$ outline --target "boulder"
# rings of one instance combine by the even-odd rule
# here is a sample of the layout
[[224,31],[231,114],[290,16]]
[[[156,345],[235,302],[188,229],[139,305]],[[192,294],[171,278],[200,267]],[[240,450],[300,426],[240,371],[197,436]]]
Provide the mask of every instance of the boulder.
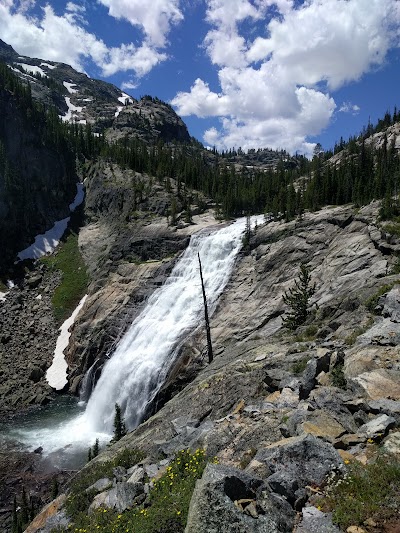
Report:
[[302,511],[302,518],[300,524],[295,528],[294,533],[340,533],[340,529],[332,523],[332,517],[331,513],[325,513],[313,506],[309,507],[305,507]]
[[359,375],[352,380],[366,393],[368,397],[374,400],[378,400],[384,398],[390,398],[396,400],[400,400],[400,383],[394,380],[390,374],[384,369],[379,369],[368,372],[365,372]]
[[128,470],[128,473],[130,476],[127,480],[128,483],[143,483],[145,478],[145,471],[143,467],[137,465]]
[[102,478],[97,481],[86,489],[86,493],[92,491],[98,493],[102,492],[111,487],[112,487],[113,483],[109,478]]
[[49,533],[60,527],[67,528],[70,522],[63,508],[66,501],[66,495],[62,494],[42,509],[42,510],[34,519],[26,529],[24,533]]
[[144,500],[144,487],[142,483],[135,483],[117,482],[115,487],[107,491],[102,492],[95,497],[89,508],[89,514],[100,507],[118,510],[118,512],[122,512],[133,507],[137,503],[142,503]]
[[268,492],[262,480],[250,474],[228,466],[208,464],[201,479],[197,481],[191,500],[185,533],[288,533],[292,531],[294,523],[294,513],[285,500]]
[[345,428],[331,416],[328,412],[318,410],[311,414],[308,419],[297,428],[297,432],[308,433],[326,440],[333,442],[346,432]]
[[293,505],[301,492],[307,485],[320,485],[331,471],[343,469],[343,461],[332,445],[322,441],[311,434],[285,439],[259,450],[247,469],[262,477],[266,477],[269,485],[273,491],[283,496]]
[[369,422],[360,427],[357,434],[368,439],[374,439],[378,437],[381,437],[386,434],[389,429],[395,425],[396,421],[394,418],[384,414],[375,418]]
[[393,454],[400,455],[400,432],[393,432],[384,440],[383,444],[383,448],[388,452]]

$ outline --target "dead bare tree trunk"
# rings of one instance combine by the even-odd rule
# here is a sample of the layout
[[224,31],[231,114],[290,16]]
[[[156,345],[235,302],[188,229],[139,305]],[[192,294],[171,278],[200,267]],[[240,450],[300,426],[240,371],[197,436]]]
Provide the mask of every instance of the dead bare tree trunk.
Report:
[[200,270],[200,274],[202,290],[204,307],[204,312],[206,327],[207,342],[208,352],[208,359],[210,364],[213,360],[213,354],[210,329],[208,314],[208,309],[206,296],[203,278],[202,271],[202,267],[200,258],[200,254],[198,252],[198,257]]

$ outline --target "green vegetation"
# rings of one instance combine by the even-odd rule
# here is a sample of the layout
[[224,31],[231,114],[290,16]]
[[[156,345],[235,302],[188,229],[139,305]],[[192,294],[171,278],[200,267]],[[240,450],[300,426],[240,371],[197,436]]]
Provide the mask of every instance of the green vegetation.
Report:
[[115,414],[113,423],[114,427],[114,434],[112,439],[111,442],[112,443],[119,441],[122,437],[126,435],[127,432],[125,422],[123,418],[121,413],[121,409],[118,403],[116,403],[115,406]]
[[88,283],[88,276],[86,272],[86,268],[78,247],[78,237],[75,233],[71,233],[67,238],[65,242],[61,243],[56,253],[50,256],[41,259],[49,268],[62,271],[62,281],[55,291],[52,300],[54,316],[58,323],[62,323],[65,319],[69,317],[85,293]]
[[344,373],[344,367],[343,363],[341,363],[334,367],[330,373],[330,378],[332,385],[339,388],[346,389],[347,385],[346,379]]
[[303,357],[303,358],[293,364],[291,370],[292,368],[292,372],[297,375],[302,374],[306,367],[309,359],[309,357]]
[[382,227],[383,230],[388,233],[398,238],[400,237],[400,223],[396,218],[396,221],[386,224]]
[[333,511],[333,521],[345,532],[349,526],[362,526],[367,519],[373,519],[380,527],[383,521],[398,520],[400,508],[400,462],[398,458],[390,455],[380,455],[375,462],[364,466],[356,461],[348,465],[348,472],[343,476],[337,476],[330,481],[325,489],[325,496],[321,503],[324,511]]
[[372,313],[376,314],[376,313],[375,309],[378,303],[379,298],[391,290],[397,282],[394,282],[390,284],[386,284],[379,288],[376,293],[366,300],[365,305],[368,310]]
[[[194,139],[187,143],[164,143],[161,139],[151,145],[135,137],[126,137],[110,144],[103,135],[94,137],[90,125],[62,123],[53,107],[47,109],[41,104],[33,101],[29,84],[23,84],[4,64],[0,64],[0,87],[17,97],[19,104],[35,127],[42,132],[45,143],[64,155],[68,175],[75,171],[76,159],[83,161],[103,158],[122,167],[153,176],[169,191],[171,187],[171,179],[175,180],[177,197],[185,213],[186,220],[190,222],[191,190],[199,191],[216,202],[217,215],[225,218],[263,212],[287,220],[302,216],[304,209],[316,210],[324,205],[340,205],[348,203],[363,205],[376,198],[382,199],[381,218],[386,220],[400,214],[400,203],[396,197],[400,172],[400,154],[396,151],[394,141],[389,142],[385,134],[379,149],[364,141],[374,133],[379,132],[400,120],[400,115],[396,108],[392,114],[388,111],[375,127],[371,123],[357,136],[352,137],[346,142],[341,138],[332,151],[316,150],[312,161],[301,155],[291,157],[286,151],[250,150],[245,154],[240,148],[226,151],[207,150]],[[328,160],[340,151],[343,155],[334,165]],[[261,163],[261,167],[245,164],[252,160]],[[139,187],[136,192],[138,203],[143,192]],[[172,206],[170,216],[173,225],[175,214]],[[146,121],[143,117],[136,116],[137,120]],[[12,178],[10,183],[19,180]]]
[[304,332],[301,333],[295,336],[295,339],[294,337],[295,342],[304,342],[311,341],[315,340],[316,335],[318,331],[318,326],[314,324],[311,324],[305,328]]
[[257,449],[255,448],[251,448],[244,453],[240,462],[240,467],[241,469],[245,469],[255,456],[257,452]]
[[309,300],[315,292],[315,284],[311,285],[311,276],[309,268],[306,265],[302,264],[300,268],[299,279],[294,281],[296,285],[284,293],[283,298],[285,304],[289,306],[291,310],[283,320],[283,325],[289,329],[294,330],[305,322],[309,314]]
[[71,482],[69,495],[66,504],[66,508],[69,515],[75,520],[79,522],[81,513],[86,514],[89,506],[93,499],[94,494],[85,490],[101,478],[113,478],[113,467],[122,466],[125,468],[129,468],[140,462],[144,458],[144,454],[140,450],[126,448],[117,455],[113,461],[97,462],[91,463],[81,470]]
[[[140,505],[122,513],[100,507],[96,512],[88,516],[87,511],[94,494],[85,490],[98,479],[109,474],[110,465],[106,466],[93,465],[97,468],[86,474],[89,467],[80,473],[80,477],[74,481],[67,503],[68,514],[73,518],[73,527],[65,531],[112,533],[119,531],[133,531],[137,533],[183,533],[186,524],[189,506],[196,480],[201,477],[207,462],[204,450],[198,449],[193,453],[188,450],[180,451],[162,476],[153,482],[147,507]],[[111,465],[115,466],[120,464],[117,459]],[[136,458],[136,463],[141,459]],[[133,461],[129,466],[134,465]]]
[[11,533],[22,533],[25,529],[29,522],[33,519],[35,515],[35,511],[32,498],[30,498],[28,503],[28,498],[24,487],[22,487],[21,496],[20,500],[18,501],[16,496],[14,496],[13,504],[12,519],[12,526]]

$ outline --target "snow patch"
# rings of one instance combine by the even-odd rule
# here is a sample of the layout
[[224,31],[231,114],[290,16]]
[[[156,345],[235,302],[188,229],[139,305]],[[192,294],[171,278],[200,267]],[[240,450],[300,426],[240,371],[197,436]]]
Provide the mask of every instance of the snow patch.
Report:
[[119,116],[120,112],[123,110],[123,106],[119,106],[118,105],[117,110],[115,113],[115,118]]
[[67,89],[70,94],[73,94],[78,92],[78,90],[74,88],[76,85],[75,83],[71,83],[63,81],[63,84],[66,89]]
[[7,294],[9,293],[12,288],[14,288],[15,285],[13,281],[11,280],[7,280],[7,286],[9,290],[5,292],[0,292],[0,301],[4,302],[6,299]]
[[128,94],[124,93],[122,93],[121,97],[118,98],[118,101],[125,105],[127,100],[128,100],[129,103],[133,103],[133,99]]
[[56,390],[62,390],[68,382],[67,379],[67,372],[68,366],[65,360],[64,351],[68,346],[71,333],[70,333],[69,329],[73,324],[76,318],[84,304],[88,296],[86,294],[81,300],[72,314],[62,325],[59,329],[60,333],[58,337],[54,354],[53,362],[46,373],[46,379],[49,385]]
[[56,65],[51,65],[47,63],[43,62],[42,61],[41,66],[42,66],[46,67],[50,69],[51,69],[51,70],[56,68]]
[[[27,259],[37,259],[54,251],[54,250],[58,245],[62,237],[68,226],[70,220],[70,216],[59,221],[56,221],[52,228],[48,230],[43,234],[36,236],[34,243],[22,251],[18,253],[17,257],[21,261]],[[69,206],[70,211],[72,212],[83,202],[84,196],[83,183],[77,183],[77,192],[74,200]]]
[[24,71],[28,73],[39,74],[43,76],[44,77],[48,77],[46,73],[44,72],[42,68],[38,66],[21,63],[15,63],[18,65],[22,67]]
[[77,192],[75,197],[73,201],[69,206],[70,211],[72,212],[80,205],[81,205],[84,199],[84,187],[82,183],[78,183],[76,184],[77,188]]
[[76,113],[78,113],[82,112],[83,107],[73,105],[71,102],[71,98],[69,97],[65,97],[65,100],[68,107],[68,111],[65,116],[61,116],[60,118],[61,118],[63,122],[68,122],[76,119],[76,117],[72,116]]

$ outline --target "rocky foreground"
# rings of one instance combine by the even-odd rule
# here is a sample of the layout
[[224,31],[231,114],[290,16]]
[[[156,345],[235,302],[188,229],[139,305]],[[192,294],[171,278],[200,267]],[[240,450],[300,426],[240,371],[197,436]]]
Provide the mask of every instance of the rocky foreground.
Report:
[[[148,508],[152,479],[165,472],[177,451],[184,449],[203,449],[220,463],[208,465],[192,496],[186,532],[338,532],[330,516],[313,506],[313,497],[332,472],[343,472],[349,462],[371,463],[380,449],[400,455],[400,352],[400,295],[397,256],[400,246],[397,240],[377,225],[377,204],[357,210],[352,207],[328,208],[290,223],[272,222],[258,228],[251,241],[249,253],[243,254],[212,318],[212,333],[216,359],[208,366],[201,355],[206,343],[201,328],[187,340],[159,398],[159,411],[91,462],[95,464],[114,459],[125,448],[141,450],[146,458],[139,465],[117,471],[105,480],[100,478],[92,489],[92,510],[99,506],[123,512],[133,506]],[[308,322],[293,333],[283,328],[282,317],[286,310],[282,297],[297,276],[301,262],[309,266],[316,289]],[[49,531],[57,524],[65,526],[69,523],[62,495],[27,531]],[[393,532],[400,530],[400,521],[392,518],[386,523],[370,522],[350,531]],[[87,324],[83,313],[79,324]],[[77,360],[73,363],[78,367],[83,363]]]

